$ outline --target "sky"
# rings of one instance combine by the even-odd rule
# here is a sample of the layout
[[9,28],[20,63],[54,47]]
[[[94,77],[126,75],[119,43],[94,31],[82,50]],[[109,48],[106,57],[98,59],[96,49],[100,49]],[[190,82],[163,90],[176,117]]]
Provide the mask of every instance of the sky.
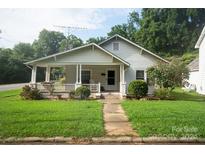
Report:
[[[0,9],[0,31],[1,29],[0,38],[0,47],[7,48],[12,48],[16,44],[20,42],[31,43],[38,38],[39,32],[43,29],[59,31],[65,33],[67,32],[61,28],[55,27],[54,25],[70,26],[83,27],[87,29],[71,29],[70,33],[75,35],[86,41],[89,37],[105,36],[110,30],[113,25],[119,24],[126,23],[128,18],[129,13],[134,9]],[[140,9],[135,9],[139,12],[140,12]]]

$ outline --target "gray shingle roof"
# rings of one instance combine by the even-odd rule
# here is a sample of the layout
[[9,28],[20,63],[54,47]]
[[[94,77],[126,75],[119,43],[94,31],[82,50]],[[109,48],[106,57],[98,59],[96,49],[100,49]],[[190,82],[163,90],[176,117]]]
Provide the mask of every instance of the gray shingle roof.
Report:
[[189,70],[192,71],[198,71],[199,69],[199,59],[197,58],[195,59],[189,64],[188,65]]

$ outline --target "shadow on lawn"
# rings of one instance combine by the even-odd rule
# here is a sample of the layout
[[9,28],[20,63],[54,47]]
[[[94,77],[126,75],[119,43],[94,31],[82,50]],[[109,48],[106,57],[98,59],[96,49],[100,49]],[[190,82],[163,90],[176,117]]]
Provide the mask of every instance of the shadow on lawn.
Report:
[[195,92],[188,92],[183,90],[179,88],[178,88],[172,92],[172,94],[175,98],[177,100],[190,101],[205,102],[205,95],[201,95]]

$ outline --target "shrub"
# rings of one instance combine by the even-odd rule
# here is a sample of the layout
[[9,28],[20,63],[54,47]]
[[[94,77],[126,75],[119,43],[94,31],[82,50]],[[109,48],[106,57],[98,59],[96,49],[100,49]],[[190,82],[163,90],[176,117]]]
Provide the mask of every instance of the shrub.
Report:
[[181,60],[177,59],[173,59],[170,63],[160,63],[155,66],[150,67],[147,71],[148,77],[151,81],[155,83],[162,88],[168,88],[172,90],[177,86],[181,86],[182,85],[182,81],[188,78],[189,74],[189,71],[187,67]]
[[135,80],[131,82],[130,83],[128,87],[128,93],[132,95],[135,95],[137,97],[142,97],[147,95],[148,90],[148,86],[146,82],[142,80]]
[[91,92],[90,92],[89,88],[85,86],[80,86],[82,87],[78,87],[75,92],[75,95],[80,96],[81,99],[85,99],[89,97]]
[[170,97],[170,90],[166,88],[158,88],[160,89],[156,89],[154,92],[154,96],[155,96],[163,100],[166,99],[170,99],[171,95]]
[[24,99],[29,100],[37,100],[42,99],[42,97],[39,90],[36,88],[31,88],[31,87],[27,85],[22,88],[23,89],[21,93],[20,92],[20,96]]

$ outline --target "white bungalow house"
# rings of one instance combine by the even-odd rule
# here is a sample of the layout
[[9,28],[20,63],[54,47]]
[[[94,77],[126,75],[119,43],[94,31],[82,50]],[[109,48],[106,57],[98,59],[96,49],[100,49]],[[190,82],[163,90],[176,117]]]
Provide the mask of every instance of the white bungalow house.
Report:
[[205,94],[205,59],[204,61],[205,55],[205,27],[204,27],[197,42],[195,46],[195,48],[199,48],[199,58],[198,58],[191,62],[188,66],[190,70],[189,80],[188,81],[190,85],[188,88],[195,87],[195,89],[198,93],[203,94]]
[[[66,51],[41,58],[25,63],[27,66],[32,67],[31,84],[35,84],[39,89],[43,88],[40,83],[36,83],[36,73],[38,67],[46,67],[46,72],[45,81],[50,82],[50,67],[65,67],[65,73],[66,83],[58,87],[56,84],[55,89],[64,92],[68,92],[71,90],[75,89],[81,85],[86,85],[90,88],[91,92],[99,94],[103,92],[117,92],[123,96],[127,94],[127,88],[129,84],[132,80],[141,79],[147,81],[147,76],[146,72],[147,68],[156,64],[160,61],[167,63],[167,61],[153,53],[142,47],[119,35],[114,35],[106,40],[97,45],[98,44],[93,43],[89,44]],[[152,93],[152,88],[149,86],[149,93]]]

